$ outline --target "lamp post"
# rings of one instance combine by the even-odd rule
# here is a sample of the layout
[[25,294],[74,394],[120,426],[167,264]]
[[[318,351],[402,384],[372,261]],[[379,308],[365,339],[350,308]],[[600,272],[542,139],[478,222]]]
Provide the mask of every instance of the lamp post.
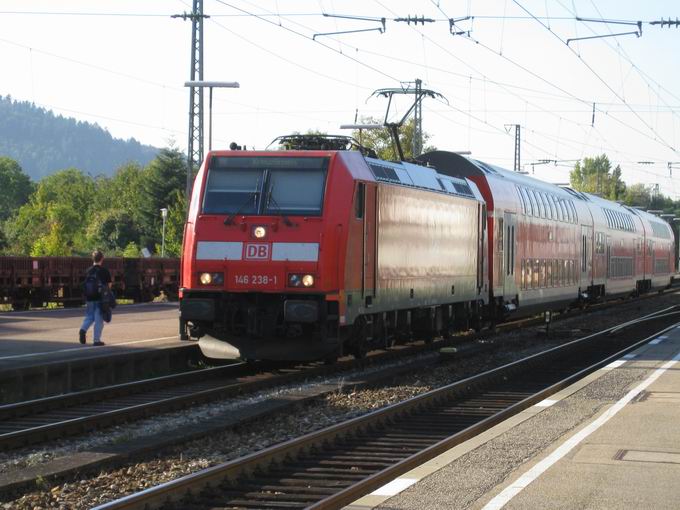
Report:
[[161,257],[164,257],[165,247],[165,235],[166,221],[168,213],[168,209],[166,208],[161,208],[160,210],[162,218],[162,238]]
[[[212,92],[213,88],[239,88],[240,84],[236,82],[205,81],[200,80],[185,81],[184,87],[190,87],[192,91],[195,88],[209,88],[209,128],[210,132],[209,139],[209,151],[211,150],[212,132]],[[193,182],[193,161],[192,154],[188,154],[188,161],[186,187],[187,213],[190,202],[190,198]],[[204,156],[203,149],[203,140],[200,140],[198,153],[201,160]],[[203,119],[202,101],[201,101],[200,115]]]
[[185,82],[185,87],[209,88],[209,145],[208,150],[211,151],[212,133],[212,106],[213,88],[240,88],[240,84],[237,82],[208,81],[207,81],[197,80],[199,81],[189,81]]

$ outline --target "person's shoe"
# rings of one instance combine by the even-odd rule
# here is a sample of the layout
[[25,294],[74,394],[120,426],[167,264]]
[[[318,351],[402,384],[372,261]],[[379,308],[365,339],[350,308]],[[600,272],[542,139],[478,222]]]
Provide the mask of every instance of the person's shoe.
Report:
[[93,345],[96,346],[104,346],[105,344],[104,342],[100,341],[98,342],[94,342]]
[[81,344],[85,344],[86,342],[86,331],[81,329],[79,331],[79,340]]

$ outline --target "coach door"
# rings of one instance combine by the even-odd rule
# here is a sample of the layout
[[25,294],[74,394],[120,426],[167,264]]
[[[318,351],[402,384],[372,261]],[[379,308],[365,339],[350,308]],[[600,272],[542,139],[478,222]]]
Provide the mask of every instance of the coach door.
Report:
[[372,306],[372,299],[375,294],[375,288],[376,246],[376,207],[377,185],[367,183],[365,189],[364,206],[363,249],[362,288],[362,293],[365,305]]
[[581,239],[580,243],[581,253],[580,265],[581,267],[581,277],[580,279],[582,290],[586,290],[592,283],[592,228],[588,226],[582,225],[581,232]]
[[509,212],[504,212],[504,230],[503,235],[504,239],[503,244],[503,261],[502,268],[504,276],[504,295],[508,301],[516,294],[515,273],[516,234],[516,214]]

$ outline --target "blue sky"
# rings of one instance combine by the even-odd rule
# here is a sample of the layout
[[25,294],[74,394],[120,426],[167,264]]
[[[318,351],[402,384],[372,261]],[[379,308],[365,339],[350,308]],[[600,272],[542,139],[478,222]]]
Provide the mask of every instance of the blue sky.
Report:
[[[522,126],[522,161],[526,170],[550,182],[566,182],[574,160],[606,153],[615,165],[620,163],[626,183],[658,184],[664,193],[680,199],[680,187],[672,177],[667,163],[674,162],[676,178],[680,175],[680,119],[680,29],[643,24],[642,34],[570,42],[566,39],[635,31],[637,26],[577,21],[575,17],[644,22],[680,17],[680,3],[668,1],[629,2],[594,0],[364,0],[204,0],[205,22],[205,80],[240,81],[241,89],[214,90],[214,147],[227,147],[231,141],[262,149],[277,135],[312,129],[341,134],[340,125],[353,122],[355,114],[383,118],[386,104],[382,99],[368,99],[372,91],[420,78],[426,87],[443,94],[449,102],[426,100],[423,106],[424,126],[438,149],[471,150],[473,157],[511,168],[515,138],[503,126],[518,123]],[[30,101],[63,114],[100,124],[116,136],[162,147],[172,142],[186,149],[189,92],[182,86],[190,71],[190,23],[169,16],[191,10],[190,0],[8,1],[0,2],[0,50],[4,72],[0,81],[0,94]],[[376,31],[330,36],[316,34],[382,27],[379,21],[325,17],[322,13],[386,19],[384,34]],[[424,16],[436,21],[417,25],[394,20],[412,15]],[[465,35],[450,35],[448,18],[473,17],[455,24]],[[396,105],[399,113],[409,106],[403,100]],[[531,165],[543,159],[556,162]]]

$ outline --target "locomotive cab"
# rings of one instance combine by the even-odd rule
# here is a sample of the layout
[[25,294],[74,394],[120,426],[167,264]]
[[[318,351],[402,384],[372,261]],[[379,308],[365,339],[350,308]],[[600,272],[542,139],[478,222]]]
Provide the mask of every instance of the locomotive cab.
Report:
[[[337,338],[324,326],[337,320],[337,303],[326,299],[328,294],[337,294],[337,281],[323,273],[323,238],[328,238],[325,195],[336,153],[330,151],[262,152],[229,151],[210,153],[196,180],[185,238],[180,306],[180,335],[201,338],[202,349],[211,357],[272,358],[285,360],[290,352],[293,359],[323,357],[338,350]],[[292,349],[296,341],[305,344]]]

